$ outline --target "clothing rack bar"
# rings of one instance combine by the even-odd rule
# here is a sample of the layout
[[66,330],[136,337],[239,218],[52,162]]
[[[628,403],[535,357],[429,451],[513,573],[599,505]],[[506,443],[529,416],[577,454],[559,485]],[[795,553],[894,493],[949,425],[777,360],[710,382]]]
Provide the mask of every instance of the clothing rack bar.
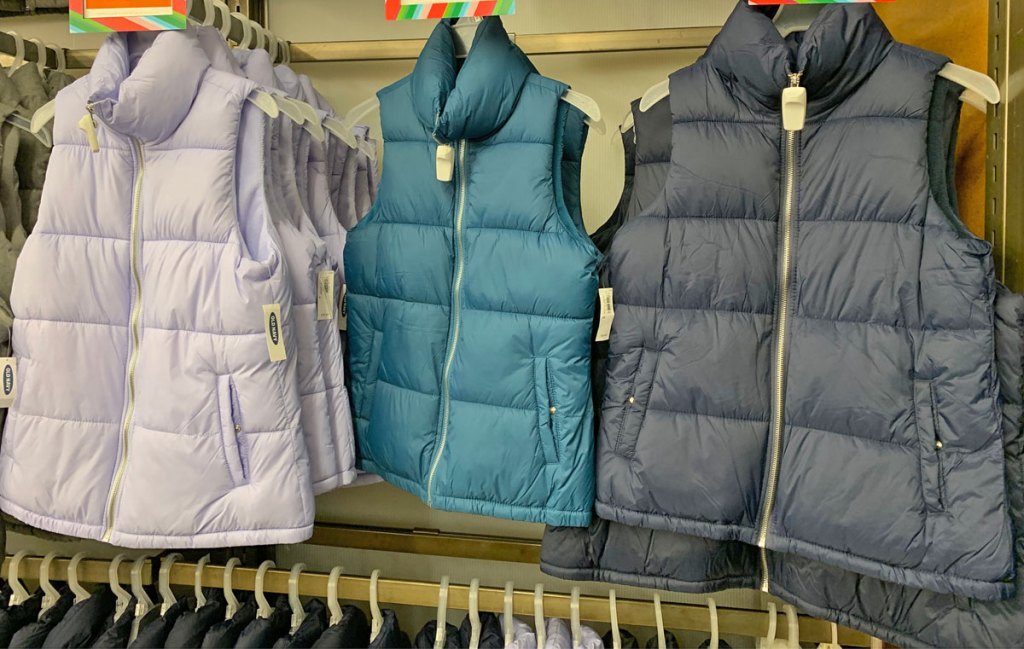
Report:
[[327,523],[317,523],[314,528],[313,537],[306,543],[322,546],[449,557],[456,558],[536,564],[540,562],[541,543],[536,540],[510,537],[443,532],[439,530],[415,528],[407,529]]
[[[79,563],[78,572],[80,581],[85,584],[109,583],[108,569],[111,562],[107,560],[101,560],[84,559]],[[24,581],[37,581],[42,563],[42,557],[25,557],[22,561],[19,568],[19,580]],[[70,558],[55,558],[51,565],[51,571],[52,579],[62,581],[61,576],[66,574],[70,563]],[[118,568],[119,582],[126,584],[130,583],[133,560],[124,560]],[[146,569],[141,572],[143,585],[149,585],[155,583],[152,578],[153,572],[153,560],[146,560]],[[3,578],[7,579],[12,555],[7,555],[3,561],[2,574]]]
[[[0,31],[0,54],[4,54],[13,57],[16,53],[16,42],[14,37],[4,31]],[[28,42],[26,37],[24,57],[25,61],[31,63],[39,63],[38,51],[35,44]],[[52,69],[56,69],[58,65],[57,57],[52,47],[47,46],[45,65]]]

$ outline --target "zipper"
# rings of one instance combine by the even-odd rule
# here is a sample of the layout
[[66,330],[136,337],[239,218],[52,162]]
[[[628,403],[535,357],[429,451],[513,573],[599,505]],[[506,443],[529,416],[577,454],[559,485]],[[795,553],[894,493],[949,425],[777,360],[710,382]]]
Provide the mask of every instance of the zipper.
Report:
[[466,201],[467,177],[465,168],[466,140],[462,139],[458,141],[458,157],[456,170],[459,176],[459,183],[455,219],[456,253],[456,269],[452,300],[453,331],[443,370],[442,381],[442,410],[441,437],[429,472],[427,486],[427,505],[432,507],[433,482],[446,444],[449,425],[450,409],[450,374],[459,338],[460,324],[460,297],[465,265],[463,234],[463,221]]
[[142,143],[137,139],[131,138],[136,162],[136,171],[132,199],[130,235],[130,260],[132,279],[134,285],[133,304],[130,316],[130,324],[132,344],[126,371],[127,375],[128,397],[121,428],[120,452],[107,502],[107,528],[101,540],[109,542],[112,536],[115,520],[115,511],[127,464],[129,433],[133,422],[135,407],[135,374],[139,352],[142,289],[139,268],[139,231],[141,191],[145,168]]
[[[800,130],[786,130],[785,141],[785,162],[782,216],[782,236],[778,285],[778,294],[773,385],[772,420],[769,443],[769,462],[767,488],[761,514],[757,542],[760,552],[762,575],[760,589],[767,593],[769,589],[767,552],[766,547],[769,527],[775,501],[781,451],[784,416],[786,371],[785,365],[789,320],[789,296],[792,279],[792,244],[793,224],[796,210],[797,154]],[[789,88],[799,88],[802,73],[789,73]]]

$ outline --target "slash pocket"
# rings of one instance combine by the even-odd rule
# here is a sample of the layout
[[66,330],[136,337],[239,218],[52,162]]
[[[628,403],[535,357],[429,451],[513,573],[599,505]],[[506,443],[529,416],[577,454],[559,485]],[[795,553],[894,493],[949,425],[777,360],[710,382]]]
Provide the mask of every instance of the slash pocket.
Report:
[[218,393],[222,447],[225,463],[232,481],[236,487],[248,483],[248,469],[247,454],[242,437],[242,420],[237,392],[232,376],[218,376]]
[[657,353],[642,347],[639,355],[630,390],[623,405],[624,410],[615,444],[615,452],[621,456],[629,458],[633,458],[641,428],[646,415],[658,362]]
[[929,380],[914,380],[914,398],[916,421],[919,443],[920,466],[922,490],[927,510],[933,512],[945,511],[944,448],[939,433],[938,418],[934,383]]
[[358,401],[356,415],[365,419],[369,419],[375,390],[378,377],[382,346],[382,333],[373,328],[370,342],[369,357],[365,376],[362,382],[361,397]]
[[552,464],[560,462],[557,446],[557,420],[558,414],[557,407],[552,396],[548,358],[534,358],[535,384],[535,400],[538,422],[538,428],[542,449],[546,464]]

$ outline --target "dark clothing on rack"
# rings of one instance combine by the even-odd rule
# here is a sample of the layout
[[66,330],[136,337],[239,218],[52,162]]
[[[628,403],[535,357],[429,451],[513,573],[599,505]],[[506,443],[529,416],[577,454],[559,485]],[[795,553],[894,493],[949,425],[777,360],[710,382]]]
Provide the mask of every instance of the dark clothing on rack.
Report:
[[12,606],[8,605],[5,609],[0,610],[0,646],[5,647],[9,646],[15,633],[28,624],[36,620],[41,607],[42,595],[41,591],[37,591],[31,597],[21,604]]
[[143,649],[152,649],[164,647],[169,633],[185,609],[185,604],[181,599],[172,604],[164,614],[160,615],[158,609],[153,609],[159,614],[153,620],[141,628],[136,638],[128,647]]
[[106,621],[106,625],[102,632],[92,645],[93,649],[122,649],[128,646],[136,602],[133,596],[124,612],[115,619],[111,616]]
[[[665,630],[664,635],[666,649],[679,649],[680,645],[676,636],[672,633]],[[659,645],[657,634],[650,638],[645,645],[645,649],[658,649]]]
[[205,649],[230,649],[234,647],[243,629],[255,620],[256,614],[256,604],[254,600],[250,599],[241,604],[236,612],[231,618],[217,623],[207,632],[201,646]]
[[[622,649],[639,649],[640,645],[638,640],[633,634],[626,630],[620,629],[619,634]],[[612,631],[610,630],[601,638],[606,649],[610,649],[614,647],[613,636]],[[655,648],[657,645],[656,636],[655,638]]]
[[300,626],[291,634],[281,638],[273,645],[275,649],[306,649],[312,646],[320,637],[328,625],[326,607],[320,599],[312,599],[305,604],[304,609],[306,614]]
[[235,645],[236,649],[263,649],[273,646],[277,640],[287,635],[289,630],[290,614],[290,607],[286,596],[281,595],[277,599],[269,617],[265,618],[258,617],[242,630]]
[[187,599],[185,609],[172,628],[166,639],[165,646],[177,649],[194,648],[199,648],[211,627],[224,619],[226,606],[219,594],[212,596],[208,595],[207,601],[202,607],[197,607],[197,601],[194,597]]
[[[712,639],[708,638],[699,645],[698,649],[710,649],[711,645],[711,640]],[[731,646],[726,642],[720,639],[719,640],[718,645],[719,649],[731,649]]]
[[[434,647],[438,624],[437,620],[432,620],[424,625],[414,640],[413,646],[417,649],[430,649]],[[446,623],[444,640],[442,646],[446,649],[459,649],[464,646],[469,646],[461,644],[460,632],[458,628],[453,625]]]
[[72,605],[46,637],[42,646],[48,649],[62,649],[90,647],[103,630],[105,623],[114,610],[116,600],[109,586],[104,584],[97,587],[87,599]]
[[325,630],[312,646],[318,649],[362,649],[370,645],[370,627],[366,616],[361,609],[350,605],[342,606],[342,619],[336,624]]
[[26,625],[16,632],[7,646],[14,648],[35,648],[42,647],[48,635],[52,631],[74,604],[74,595],[66,585],[58,588],[60,595],[56,603],[39,615],[39,619]]
[[[505,646],[502,627],[498,617],[493,613],[485,612],[479,614],[481,629],[479,643],[479,649],[501,649]],[[462,647],[470,647],[471,631],[472,633],[471,622],[467,614],[460,626],[459,631]]]
[[369,645],[369,649],[411,649],[411,644],[408,635],[400,629],[399,623],[395,611],[391,609],[383,609],[381,612],[383,619],[381,628],[379,632]]

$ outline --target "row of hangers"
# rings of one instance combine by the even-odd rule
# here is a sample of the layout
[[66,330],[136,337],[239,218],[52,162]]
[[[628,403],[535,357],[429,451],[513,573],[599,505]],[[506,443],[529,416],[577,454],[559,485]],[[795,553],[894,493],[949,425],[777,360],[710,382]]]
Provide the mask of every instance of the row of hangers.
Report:
[[[153,555],[143,554],[132,561],[130,573],[130,591],[122,587],[120,575],[122,562],[128,560],[124,554],[119,554],[110,561],[107,572],[109,586],[116,598],[114,619],[118,619],[127,611],[133,597],[136,601],[131,636],[133,640],[138,634],[140,621],[157,607],[144,586],[144,576],[149,570]],[[799,619],[796,609],[788,604],[783,607],[787,625],[787,640],[777,639],[777,605],[770,601],[767,606],[768,634],[757,641],[757,649],[799,649]],[[178,552],[162,556],[156,586],[160,597],[159,613],[164,616],[176,601],[172,586],[171,573],[175,563],[184,558]],[[300,579],[307,565],[299,563],[292,566],[289,573],[287,593],[292,614],[291,632],[299,628],[306,616],[300,594]],[[52,551],[42,559],[39,569],[39,581],[43,594],[40,616],[57,602],[61,594],[52,583],[52,563],[59,555]],[[29,554],[23,550],[15,554],[10,561],[7,580],[12,592],[9,602],[12,606],[24,603],[31,595],[20,579],[21,563]],[[274,610],[266,595],[265,582],[268,571],[277,567],[274,561],[261,562],[256,572],[254,592],[257,605],[257,618],[268,619]],[[450,584],[449,576],[440,579],[437,601],[437,630],[434,641],[435,649],[444,647]],[[231,619],[239,609],[240,603],[233,587],[233,572],[241,563],[238,558],[230,558],[224,566],[222,586],[226,604],[225,619]],[[344,569],[337,565],[330,572],[327,584],[326,601],[330,614],[329,625],[341,622],[343,611],[338,596],[338,585]],[[371,640],[379,633],[384,622],[378,598],[379,568],[370,575],[367,599],[371,615]],[[469,588],[468,616],[471,624],[471,647],[478,646],[481,630],[479,603],[480,580],[472,579]],[[78,604],[92,595],[81,583],[78,566],[87,554],[79,552],[68,563],[65,579]],[[570,596],[570,624],[573,646],[581,646],[583,637],[580,609],[580,587],[573,587]],[[544,586],[537,584],[534,591],[534,623],[538,648],[545,645]],[[513,616],[514,584],[510,581],[505,584],[502,623],[506,646],[513,641]],[[208,601],[203,589],[203,574],[211,558],[207,554],[196,562],[192,584],[198,608]],[[709,617],[710,649],[718,649],[720,634],[716,601],[710,597],[706,600]],[[609,618],[612,631],[613,649],[621,649],[615,589],[608,591]],[[665,649],[665,629],[660,595],[654,593],[653,600],[659,649]],[[838,643],[838,626],[831,622],[832,642],[819,645],[819,649],[842,649]]]
[[[939,73],[940,76],[956,83],[965,89],[960,100],[982,112],[986,111],[989,104],[995,105],[1001,102],[1001,92],[996,82],[983,73],[949,62]],[[774,24],[782,36],[786,37],[793,33],[807,31],[815,19],[824,9],[826,5],[816,4],[806,5],[780,5],[773,19]],[[646,112],[658,102],[669,96],[669,80],[665,79],[651,87],[642,95],[639,107],[642,112]],[[621,130],[624,132],[634,125],[631,111],[621,122]]]

